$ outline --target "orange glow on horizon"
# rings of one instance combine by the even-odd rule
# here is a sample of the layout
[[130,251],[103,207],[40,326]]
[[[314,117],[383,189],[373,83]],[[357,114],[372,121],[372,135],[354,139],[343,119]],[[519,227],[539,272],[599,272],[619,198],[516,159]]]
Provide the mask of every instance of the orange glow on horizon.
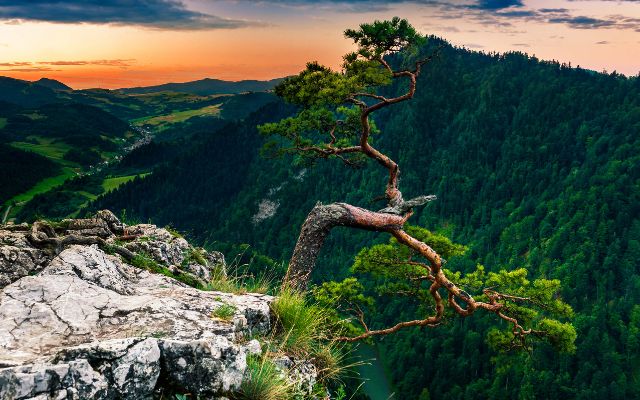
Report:
[[[266,80],[294,74],[301,70],[307,61],[315,60],[335,68],[341,64],[341,57],[353,47],[342,36],[343,30],[374,19],[385,19],[396,15],[407,19],[423,33],[444,37],[455,45],[466,46],[473,50],[496,51],[523,51],[543,59],[552,59],[595,70],[617,71],[629,75],[637,75],[640,70],[640,29],[622,28],[580,29],[564,24],[552,24],[524,19],[510,19],[501,24],[488,24],[476,15],[446,15],[431,6],[414,3],[393,3],[386,9],[357,12],[341,12],[335,7],[294,7],[257,5],[248,7],[246,2],[231,2],[224,8],[218,3],[190,0],[189,5],[219,8],[202,10],[217,15],[223,12],[236,19],[258,20],[262,24],[234,29],[175,31],[126,26],[79,24],[59,24],[40,22],[0,23],[0,75],[29,80],[45,77],[58,80],[76,89],[98,87],[115,88],[190,81],[209,77],[234,81],[246,79]],[[531,0],[524,3],[529,8],[554,7],[581,8],[574,13],[602,18],[615,13],[640,20],[640,3],[628,2],[615,3],[602,1],[576,2],[565,0]]]

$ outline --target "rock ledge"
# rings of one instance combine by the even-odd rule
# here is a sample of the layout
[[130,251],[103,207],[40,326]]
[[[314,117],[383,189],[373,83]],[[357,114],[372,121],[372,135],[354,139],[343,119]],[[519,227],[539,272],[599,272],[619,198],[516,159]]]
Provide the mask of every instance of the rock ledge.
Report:
[[[51,229],[24,225],[0,226],[0,399],[136,399],[159,398],[164,393],[189,393],[195,397],[219,399],[228,397],[240,386],[245,372],[247,355],[260,352],[260,342],[249,339],[256,334],[266,334],[271,330],[270,296],[259,294],[237,295],[196,289],[169,277],[132,266],[123,257],[105,252],[112,243],[134,254],[143,254],[174,275],[188,275],[204,283],[213,275],[224,273],[224,259],[220,253],[210,253],[191,247],[184,239],[153,225],[124,226],[109,211],[101,211],[92,219],[63,221]],[[235,311],[229,320],[215,318],[215,310],[226,304]],[[97,244],[60,245],[70,235]]]

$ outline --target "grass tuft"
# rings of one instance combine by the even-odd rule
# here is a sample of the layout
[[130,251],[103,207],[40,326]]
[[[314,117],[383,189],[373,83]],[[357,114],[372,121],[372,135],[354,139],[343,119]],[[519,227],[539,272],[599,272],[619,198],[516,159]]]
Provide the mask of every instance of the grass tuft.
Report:
[[146,254],[142,253],[137,253],[133,259],[129,260],[129,264],[138,268],[144,269],[148,271],[164,275],[170,277],[197,289],[203,289],[205,288],[201,280],[194,276],[188,273],[180,274],[175,274],[166,267],[162,265]]
[[272,310],[276,318],[276,329],[282,340],[282,347],[284,351],[296,355],[301,355],[308,354],[313,348],[315,344],[328,338],[328,332],[331,325],[328,312],[322,308],[314,304],[309,304],[304,294],[289,290],[283,289],[271,305]]
[[198,264],[203,266],[207,266],[207,262],[201,250],[196,248],[191,248],[185,252],[183,261],[182,262],[182,266],[184,267],[190,264]]
[[212,316],[216,318],[218,318],[225,321],[230,321],[233,317],[234,316],[237,309],[235,306],[228,304],[223,304],[217,308],[212,312]]
[[184,236],[176,229],[172,226],[171,225],[167,225],[163,228],[166,230],[175,238],[184,238]]
[[293,387],[284,377],[273,362],[273,361],[266,357],[249,356],[247,359],[247,368],[239,392],[233,398],[237,400],[288,400],[292,398],[294,394]]

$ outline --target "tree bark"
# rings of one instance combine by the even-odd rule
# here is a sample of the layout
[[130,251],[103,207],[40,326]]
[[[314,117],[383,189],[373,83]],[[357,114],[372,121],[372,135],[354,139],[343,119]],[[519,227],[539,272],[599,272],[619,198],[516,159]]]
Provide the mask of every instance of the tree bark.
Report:
[[318,255],[326,237],[332,228],[339,226],[352,227],[370,231],[389,232],[401,229],[406,219],[402,216],[386,213],[371,211],[344,203],[335,203],[324,205],[319,203],[310,212],[303,225],[288,268],[285,285],[293,289],[301,291],[306,290],[312,272],[315,266]]

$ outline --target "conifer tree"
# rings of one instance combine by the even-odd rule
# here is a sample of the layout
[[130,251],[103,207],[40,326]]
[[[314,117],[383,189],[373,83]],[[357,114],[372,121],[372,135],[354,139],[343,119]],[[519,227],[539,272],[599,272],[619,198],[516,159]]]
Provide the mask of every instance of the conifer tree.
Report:
[[[400,322],[387,328],[371,329],[367,326],[365,311],[373,306],[374,298],[364,292],[364,285],[355,277],[350,277],[341,282],[325,282],[316,292],[316,297],[351,315],[359,324],[359,329],[337,339],[349,342],[392,333],[407,327],[436,326],[443,322],[447,311],[465,318],[480,310],[494,314],[509,325],[506,331],[493,330],[489,332],[489,342],[500,349],[529,348],[528,338],[545,339],[560,351],[573,351],[576,332],[572,325],[553,318],[570,318],[573,310],[557,296],[560,285],[558,280],[539,279],[529,282],[526,269],[486,273],[482,266],[465,275],[444,269],[445,259],[463,252],[465,248],[425,229],[407,224],[414,210],[436,200],[436,195],[423,195],[405,201],[399,186],[400,166],[373,143],[372,137],[381,134],[372,119],[374,112],[414,98],[417,81],[437,54],[424,55],[420,52],[425,40],[406,20],[395,17],[391,20],[362,24],[357,30],[347,29],[344,37],[353,40],[358,50],[346,55],[340,72],[311,61],[299,75],[288,78],[276,87],[275,92],[286,101],[300,107],[297,115],[260,126],[261,133],[273,139],[265,146],[267,150],[279,155],[293,153],[303,161],[312,164],[320,159],[337,159],[348,166],[362,166],[368,160],[373,160],[389,172],[382,197],[386,202],[385,208],[375,211],[345,203],[317,204],[305,220],[288,266],[285,285],[300,291],[306,290],[320,250],[331,229],[338,226],[388,233],[391,237],[389,243],[363,249],[358,255],[352,271],[357,274],[369,274],[378,278],[377,294],[392,296],[410,296],[421,299],[425,305],[421,310],[432,310],[414,319]],[[406,92],[396,97],[384,97],[378,89],[395,82],[406,84]],[[400,52],[402,57],[392,57]]]

